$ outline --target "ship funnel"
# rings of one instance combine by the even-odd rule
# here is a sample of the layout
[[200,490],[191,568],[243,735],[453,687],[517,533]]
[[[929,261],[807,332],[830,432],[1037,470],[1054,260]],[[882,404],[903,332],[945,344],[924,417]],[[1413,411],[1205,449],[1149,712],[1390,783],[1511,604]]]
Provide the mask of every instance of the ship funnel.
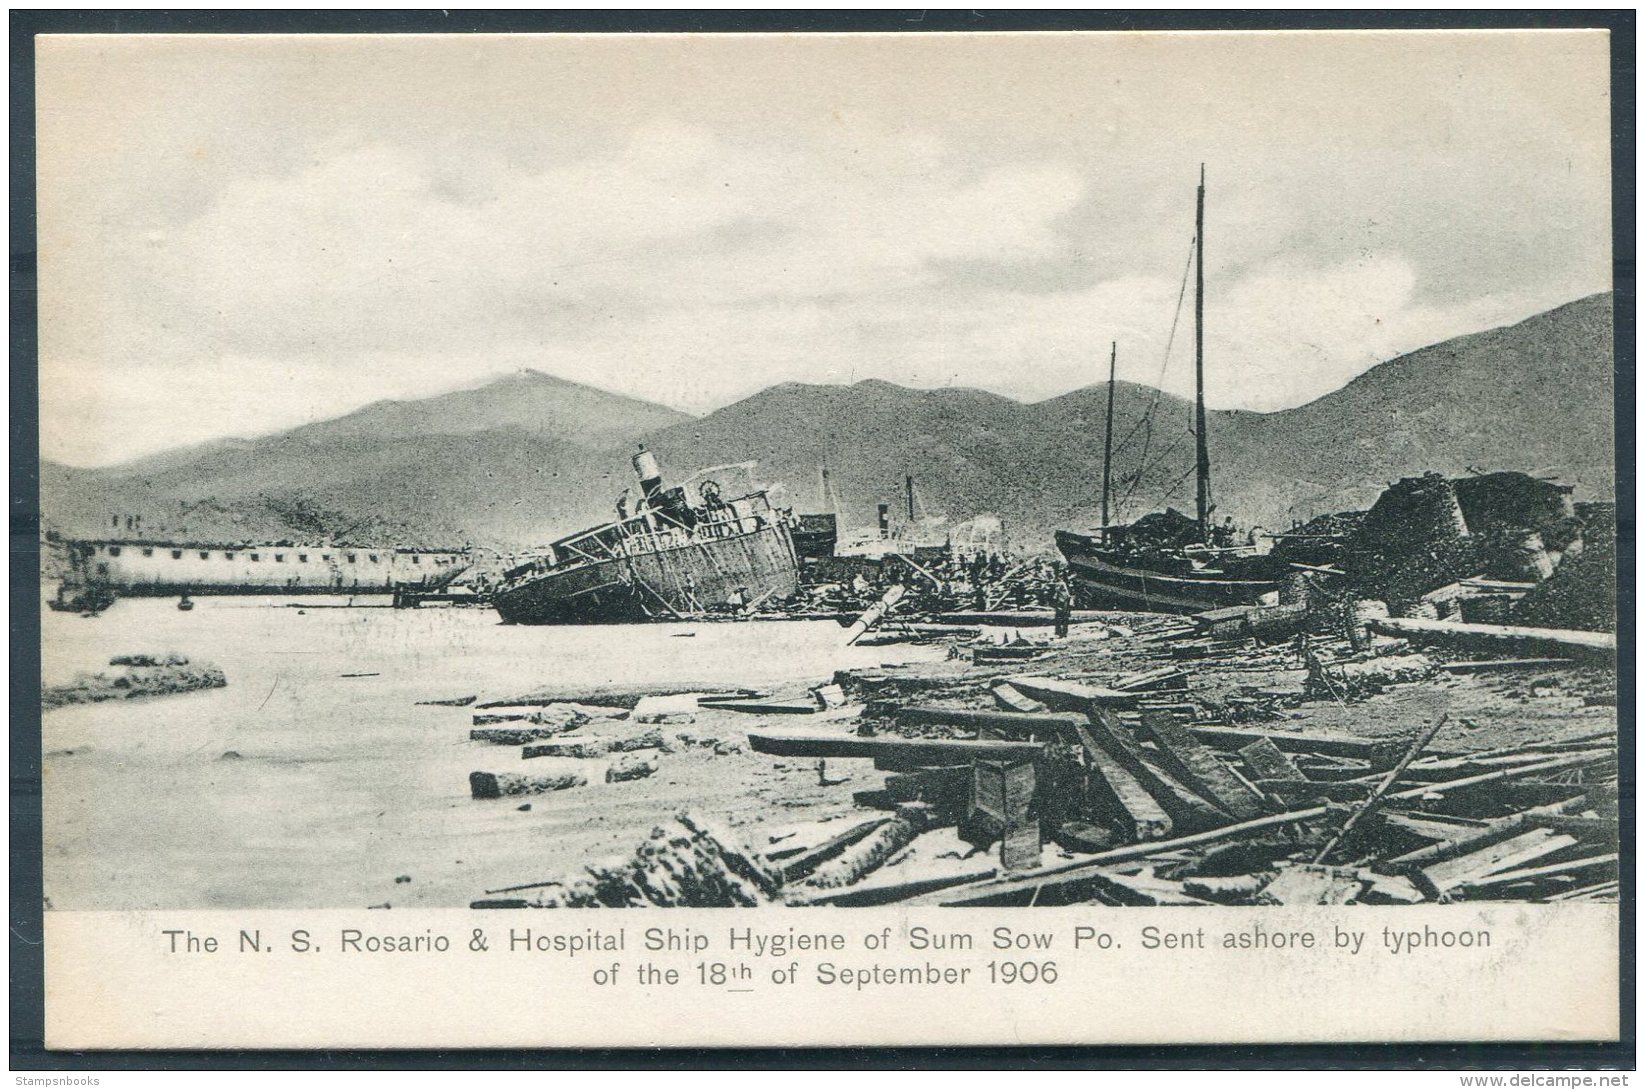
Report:
[[878,506],[878,525],[880,538],[884,539],[889,537],[890,520],[889,517],[889,503],[880,503]]
[[633,467],[639,479],[644,496],[649,499],[661,488],[662,476],[659,464],[654,454],[642,446],[632,460]]

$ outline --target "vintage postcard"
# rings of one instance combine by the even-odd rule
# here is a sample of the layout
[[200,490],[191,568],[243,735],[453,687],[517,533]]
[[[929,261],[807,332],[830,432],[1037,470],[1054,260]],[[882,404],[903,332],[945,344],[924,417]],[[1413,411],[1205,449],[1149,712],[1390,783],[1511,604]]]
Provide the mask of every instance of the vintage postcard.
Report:
[[46,1042],[50,1049],[907,1045],[1615,1040],[1620,1032],[1619,837],[1631,780],[1618,751],[1616,420],[1612,213],[1610,33],[1574,30],[848,34],[43,34],[36,39],[43,860]]

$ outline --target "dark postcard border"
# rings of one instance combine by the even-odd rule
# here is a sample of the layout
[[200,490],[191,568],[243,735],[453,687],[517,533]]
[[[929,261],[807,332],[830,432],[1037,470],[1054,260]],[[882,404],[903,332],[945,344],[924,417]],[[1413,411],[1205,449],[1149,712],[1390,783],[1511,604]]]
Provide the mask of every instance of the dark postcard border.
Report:
[[[14,1070],[226,1070],[719,1069],[1188,1069],[1634,1069],[1635,1061],[1634,732],[1635,448],[1635,16],[1632,10],[1554,11],[690,11],[14,11],[10,12],[11,232],[10,600],[11,736],[10,1067]],[[40,790],[38,394],[35,207],[34,35],[48,33],[391,33],[934,32],[1477,28],[1502,29],[1605,28],[1611,32],[1611,53],[1619,610],[1619,757],[1622,774],[1620,1042],[1545,1044],[1535,1042],[1241,1046],[596,1050],[427,1050],[48,1052],[43,1047],[44,994]]]

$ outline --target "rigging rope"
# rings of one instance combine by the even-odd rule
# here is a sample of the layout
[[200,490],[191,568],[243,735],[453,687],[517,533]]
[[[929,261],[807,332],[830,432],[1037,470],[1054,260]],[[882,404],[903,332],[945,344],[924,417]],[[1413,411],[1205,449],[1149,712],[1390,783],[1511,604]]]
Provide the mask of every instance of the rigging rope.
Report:
[[[1185,439],[1193,435],[1192,429],[1186,429],[1163,451],[1150,463],[1143,464],[1131,479],[1131,486],[1116,507],[1116,511],[1122,510],[1150,471],[1163,465],[1169,458],[1183,443]],[[1180,487],[1180,480],[1172,488]],[[1161,502],[1170,495],[1161,497]],[[1189,474],[1193,473],[1196,469],[1190,469]]]
[[1176,480],[1162,498],[1162,502],[1171,498],[1187,479],[1195,474],[1197,470],[1197,466],[1191,468]]
[[[1179,295],[1158,375],[1154,384],[1154,392],[1148,409],[1132,426],[1116,447],[1116,451],[1122,450],[1143,424],[1150,421],[1163,394],[1163,385],[1176,332],[1179,326],[1190,273],[1198,240],[1197,236],[1191,239],[1189,253],[1179,287]],[[1145,442],[1142,459],[1147,459],[1147,442]]]

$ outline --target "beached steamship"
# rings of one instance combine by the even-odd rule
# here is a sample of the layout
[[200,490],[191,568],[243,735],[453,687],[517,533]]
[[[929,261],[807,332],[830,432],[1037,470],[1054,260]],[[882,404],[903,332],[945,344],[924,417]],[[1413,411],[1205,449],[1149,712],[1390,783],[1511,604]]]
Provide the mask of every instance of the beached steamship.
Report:
[[[657,458],[643,447],[633,460],[642,494],[632,515],[619,503],[619,520],[552,542],[540,555],[507,571],[492,600],[505,623],[526,624],[624,623],[738,612],[790,595],[797,589],[799,571],[790,516],[772,506],[765,491],[755,490],[733,499],[723,498],[718,483],[708,478],[665,489]],[[686,486],[695,483],[698,503],[689,499]]]

